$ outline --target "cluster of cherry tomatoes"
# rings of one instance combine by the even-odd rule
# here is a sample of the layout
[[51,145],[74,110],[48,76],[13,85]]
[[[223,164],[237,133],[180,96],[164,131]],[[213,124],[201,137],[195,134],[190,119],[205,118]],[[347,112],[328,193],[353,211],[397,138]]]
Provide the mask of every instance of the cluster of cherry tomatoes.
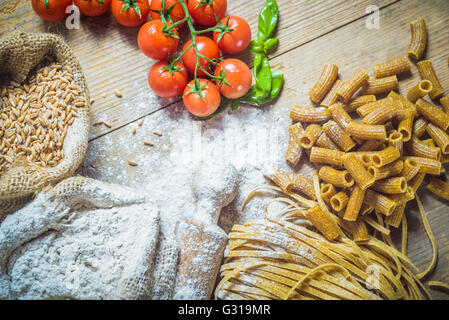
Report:
[[[234,54],[244,51],[251,42],[251,28],[245,20],[237,16],[225,16],[227,8],[227,0],[32,0],[33,9],[43,18],[50,21],[64,19],[66,7],[73,3],[79,7],[81,13],[88,16],[98,16],[107,12],[110,7],[117,22],[126,27],[136,27],[142,25],[138,34],[138,44],[142,52],[149,57],[158,60],[152,67],[149,73],[149,85],[157,95],[167,98],[183,94],[183,101],[187,109],[193,114],[199,117],[206,117],[214,113],[221,104],[221,95],[229,99],[238,99],[249,91],[252,81],[252,75],[247,65],[240,60],[231,58],[224,60],[220,58],[220,50],[227,54]],[[186,25],[189,27],[192,38],[186,42],[180,54],[175,56],[180,40],[178,30]],[[194,22],[205,27],[197,32],[192,22]],[[149,15],[152,19],[147,21]]]

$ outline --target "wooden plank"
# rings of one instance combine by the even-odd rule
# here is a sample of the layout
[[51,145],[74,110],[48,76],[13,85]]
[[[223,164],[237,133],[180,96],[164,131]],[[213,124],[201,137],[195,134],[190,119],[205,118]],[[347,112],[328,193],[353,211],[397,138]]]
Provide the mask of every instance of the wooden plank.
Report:
[[[282,95],[271,107],[256,109],[243,108],[231,115],[225,114],[210,121],[201,123],[202,129],[215,128],[214,139],[218,141],[232,135],[238,136],[238,141],[250,141],[255,133],[224,124],[238,117],[242,121],[251,114],[257,114],[261,130],[272,132],[275,127],[286,128],[290,122],[288,115],[289,108],[294,104],[312,105],[306,94],[318,77],[323,64],[327,62],[336,63],[340,68],[341,79],[346,79],[361,66],[370,71],[373,65],[388,59],[405,54],[409,43],[410,33],[408,23],[420,16],[425,17],[429,30],[429,44],[426,57],[432,60],[443,87],[449,89],[449,69],[447,63],[447,49],[449,45],[447,30],[449,23],[449,3],[436,0],[424,2],[417,0],[394,4],[381,11],[380,30],[370,30],[365,27],[365,19],[359,19],[333,32],[273,59],[272,64],[284,70],[286,82]],[[179,103],[145,117],[145,126],[164,129],[164,140],[161,140],[155,149],[147,150],[138,146],[133,149],[134,137],[130,132],[135,122],[113,132],[90,143],[90,152],[84,163],[83,172],[100,179],[111,179],[115,182],[136,186],[142,183],[143,172],[151,172],[153,167],[163,171],[176,163],[170,150],[180,142],[180,132],[184,131],[189,139],[190,128],[199,124],[181,113],[183,106]],[[449,248],[448,243],[449,229],[448,203],[437,199],[424,190],[420,190],[430,223],[435,235],[439,249],[439,264],[429,279],[449,282]],[[409,256],[422,271],[431,260],[431,250],[419,219],[419,214],[412,204],[407,213],[410,229]],[[241,198],[225,209],[224,216],[238,215],[228,223],[244,221],[249,215],[240,211]],[[419,80],[418,70],[414,66],[409,77],[401,77],[400,90],[403,94]],[[138,157],[142,160],[139,168],[126,168],[127,157]],[[278,143],[281,149],[273,158],[281,160],[285,149],[285,136],[279,136]],[[310,176],[310,166],[303,162],[299,172]],[[114,145],[124,145],[128,140],[130,146],[114,149]],[[448,298],[443,294],[433,292],[436,298]],[[250,190],[243,180],[242,190]],[[191,144],[185,143],[184,148],[190,148]]]
[[[142,54],[138,48],[136,38],[138,28],[127,28],[119,26],[111,14],[95,18],[83,17],[79,30],[67,30],[63,22],[49,23],[42,20],[35,14],[27,0],[21,0],[16,12],[0,18],[0,30],[15,26],[27,31],[48,31],[62,34],[73,49],[83,68],[92,96],[95,101],[92,110],[92,121],[106,120],[112,124],[112,129],[102,126],[92,128],[91,138],[95,138],[171,104],[180,99],[160,99],[151,92],[147,83],[147,73],[154,62]],[[277,34],[281,43],[275,54],[277,56],[359,18],[366,15],[365,10],[370,5],[377,5],[380,9],[398,0],[320,1],[304,1],[278,0],[281,17]],[[229,1],[228,13],[244,17],[250,24],[254,38],[257,31],[258,14],[263,2],[259,0],[245,1],[243,6],[241,0]],[[119,89],[123,94],[125,99],[118,99],[113,94],[114,89]],[[250,64],[252,60],[249,53],[238,56]],[[142,99],[146,99],[147,103],[139,103]]]

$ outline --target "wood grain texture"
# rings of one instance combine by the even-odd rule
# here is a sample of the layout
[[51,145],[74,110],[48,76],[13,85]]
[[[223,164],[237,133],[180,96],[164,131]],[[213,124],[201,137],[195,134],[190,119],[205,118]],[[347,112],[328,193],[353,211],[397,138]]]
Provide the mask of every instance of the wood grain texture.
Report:
[[[448,47],[449,2],[436,0],[424,1],[415,0],[403,1],[359,1],[355,3],[348,1],[310,1],[278,0],[281,18],[277,34],[280,39],[280,47],[271,61],[272,66],[284,70],[286,83],[280,98],[262,110],[253,111],[243,108],[233,114],[226,113],[211,121],[202,123],[202,127],[218,127],[230,117],[244,117],[247,112],[259,112],[261,128],[269,129],[274,124],[287,128],[289,124],[288,111],[293,104],[312,105],[307,94],[317,79],[324,63],[336,63],[340,71],[340,79],[346,80],[362,66],[372,75],[372,65],[406,54],[410,38],[409,22],[422,16],[426,21],[429,33],[429,42],[425,58],[432,60],[441,84],[448,94],[449,88]],[[110,141],[132,141],[131,128],[136,125],[137,119],[144,118],[145,124],[164,131],[164,135],[157,146],[149,151],[143,147],[136,148],[135,152],[159,152],[163,160],[167,151],[174,143],[175,129],[171,121],[175,121],[182,104],[175,100],[157,99],[149,92],[145,75],[153,62],[138,52],[135,36],[137,30],[118,27],[110,15],[97,19],[83,18],[81,30],[67,31],[59,25],[43,23],[31,13],[27,5],[21,5],[17,12],[6,17],[0,17],[0,29],[7,25],[17,25],[29,30],[47,30],[60,31],[74,49],[81,62],[94,98],[93,121],[107,119],[113,124],[113,128],[93,128],[91,135],[91,147],[100,153],[95,163],[84,163],[95,168],[95,178],[120,177],[113,181],[132,185],[141,179],[142,168],[130,168],[122,166],[131,155],[119,148],[109,149]],[[439,259],[436,269],[426,280],[449,281],[449,202],[439,199],[423,188],[418,191],[422,198],[439,250]],[[410,232],[408,251],[410,257],[422,271],[431,260],[431,248],[426,236],[415,204],[406,206]],[[248,20],[255,31],[259,1],[245,1],[245,7],[233,6],[241,1],[231,1],[228,11]],[[380,7],[380,28],[372,30],[366,28],[366,5],[375,4]],[[399,76],[400,91],[403,95],[420,80],[417,68],[413,64],[411,74]],[[299,167],[302,174],[310,176],[311,166],[302,160]],[[170,114],[169,120],[159,121],[157,115],[162,112]],[[124,94],[122,99],[116,98],[112,92],[117,88]],[[447,295],[433,291],[434,298],[447,299]],[[227,211],[237,214],[239,209],[231,204]],[[249,132],[238,137],[243,140],[252,138]],[[394,239],[399,243],[400,233],[394,231]],[[118,159],[117,164],[109,165],[110,159]],[[107,165],[111,167],[108,172],[102,171],[102,167]],[[100,96],[103,92],[107,94],[105,99]],[[223,134],[219,129],[217,139]],[[148,162],[148,167],[157,163]],[[250,57],[243,57],[248,62]]]

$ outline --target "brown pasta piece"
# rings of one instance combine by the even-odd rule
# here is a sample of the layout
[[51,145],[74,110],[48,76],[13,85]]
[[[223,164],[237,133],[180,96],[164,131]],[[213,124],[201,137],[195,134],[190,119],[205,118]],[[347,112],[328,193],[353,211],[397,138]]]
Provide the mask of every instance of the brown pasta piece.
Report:
[[449,114],[449,94],[445,96],[440,99],[440,103],[442,107],[442,108],[446,114]]
[[292,182],[290,189],[292,191],[298,191],[305,195],[311,199],[316,201],[316,195],[314,191],[313,184],[312,180],[304,176],[298,174],[292,173],[293,174],[289,174],[289,176]]
[[422,98],[433,90],[433,85],[431,84],[433,83],[428,80],[421,80],[420,82],[409,90],[407,94],[407,99],[413,103],[420,98]]
[[343,83],[341,80],[336,80],[333,85],[331,89],[325,97],[321,102],[320,105],[323,106],[328,107],[337,102],[338,101],[338,97],[337,93]]
[[319,173],[319,178],[324,181],[324,182],[329,183],[339,188],[347,188],[351,187],[354,183],[354,179],[351,176],[346,170],[340,171],[333,168],[329,166],[324,166],[320,168]]
[[357,185],[355,185],[351,193],[348,201],[343,219],[349,221],[356,221],[358,217],[361,210],[362,205],[364,201],[365,194],[365,190],[364,190]]
[[449,135],[444,131],[440,128],[436,126],[432,123],[429,123],[426,128],[427,133],[430,135],[433,140],[439,147],[442,153],[446,155],[449,154]]
[[361,106],[356,110],[359,116],[362,118],[366,116],[376,109],[382,108],[389,104],[393,103],[393,98],[389,97],[383,99],[377,100],[373,102],[365,104]]
[[374,175],[376,180],[384,179],[388,177],[399,175],[402,172],[404,164],[402,160],[397,160],[387,165],[380,167],[374,167],[378,170],[375,170],[375,174]]
[[309,159],[311,163],[319,163],[331,165],[339,167],[343,166],[342,158],[344,154],[344,152],[336,150],[329,149],[317,147],[312,147],[310,152]]
[[352,119],[346,111],[341,103],[335,103],[329,107],[329,110],[331,114],[331,117],[342,129],[346,130],[349,124],[352,120]]
[[[440,175],[441,171],[441,166],[442,166],[441,162],[435,159],[415,156],[405,156],[407,157],[402,157],[402,160],[405,161],[408,159],[412,159],[413,160],[418,164],[419,168],[419,173],[429,174],[434,175]],[[412,180],[416,178],[419,174],[418,173]],[[410,181],[409,184],[410,186]]]
[[406,143],[406,147],[410,154],[416,156],[420,157],[436,159],[440,159],[441,155],[441,149],[437,147],[434,147],[426,144],[419,140],[416,136],[412,136],[412,139],[408,142]]
[[373,110],[369,114],[362,118],[363,123],[376,125],[377,124],[384,124],[388,121],[396,117],[405,118],[404,110],[401,102],[397,101],[391,101],[384,106]]
[[329,240],[334,240],[342,234],[340,229],[333,218],[329,214],[322,211],[319,206],[316,206],[304,211],[304,216]]
[[364,152],[367,151],[376,151],[384,147],[384,142],[380,140],[369,140],[365,142],[358,148],[358,151]]
[[350,150],[356,146],[356,144],[346,132],[334,121],[331,120],[322,125],[322,129],[330,139],[336,143],[342,150],[346,152]]
[[313,102],[318,103],[322,100],[331,89],[338,76],[338,68],[336,65],[328,63],[324,65],[323,70],[318,80],[312,88],[309,93],[309,97]]
[[345,191],[341,191],[336,194],[330,199],[330,204],[333,210],[337,212],[339,212],[345,209],[347,205],[348,201],[348,196]]
[[444,94],[444,90],[441,85],[438,79],[434,70],[432,62],[429,60],[424,60],[417,63],[417,66],[422,79],[427,80],[429,80],[432,84],[432,90],[429,94],[432,100],[433,99],[439,99]]
[[328,121],[331,117],[330,113],[328,109],[323,107],[316,107],[318,108],[308,107],[294,106],[290,111],[290,118],[295,121],[298,121],[308,123],[320,123]]
[[357,91],[365,85],[369,78],[369,77],[368,73],[364,70],[359,70],[348,80],[343,83],[343,84],[337,92],[337,94],[340,100],[345,103],[348,103]]
[[[429,122],[423,117],[419,117],[413,124],[413,135],[419,138],[426,132],[426,129]],[[410,137],[411,139],[411,136]]]
[[417,61],[420,60],[425,50],[427,43],[427,31],[426,24],[423,18],[415,20],[410,23],[411,31],[411,41],[408,49],[408,53],[411,57]]
[[391,215],[385,218],[385,223],[390,226],[397,228],[399,227],[402,221],[405,211],[406,204],[405,203],[401,203],[400,205],[399,203]]
[[410,101],[394,91],[392,91],[388,94],[387,98],[392,98],[393,100],[401,102],[404,108],[412,111],[415,117],[417,114],[417,112],[415,104]]
[[387,136],[386,131],[384,125],[371,125],[365,124],[355,121],[351,121],[347,128],[347,132],[354,138],[365,140],[385,140]]
[[368,80],[363,87],[363,93],[364,95],[379,94],[387,93],[391,91],[398,90],[399,86],[399,83],[396,75],[395,75],[384,78],[372,79]]
[[409,181],[416,176],[419,172],[419,165],[415,160],[408,158],[410,159],[406,159],[403,163],[403,169],[400,174],[400,175],[404,177],[407,182]]
[[299,143],[299,137],[303,132],[304,131],[303,127],[300,122],[296,123],[296,124],[289,126],[289,143],[287,151],[285,155],[285,159],[293,166],[297,166],[300,160],[302,153],[302,148],[300,144]]
[[392,146],[398,150],[399,150],[401,156],[403,152],[403,137],[401,133],[395,130],[394,130],[392,131],[391,131],[387,139],[387,144],[388,146]]
[[414,118],[414,114],[412,110],[408,109],[405,109],[404,111],[405,117],[405,119],[401,120],[399,123],[398,127],[398,131],[401,135],[404,142],[406,142],[410,140],[412,135]]
[[407,56],[404,56],[387,61],[383,63],[377,64],[373,67],[373,71],[375,78],[385,78],[391,76],[400,74],[405,72],[409,72],[411,68],[410,62]]
[[404,177],[390,177],[392,178],[381,179],[383,180],[378,180],[370,187],[374,190],[381,193],[386,194],[394,194],[405,193],[407,188],[407,182]]
[[327,203],[329,203],[331,198],[337,193],[335,186],[329,183],[328,183],[321,185],[320,193],[323,200]]
[[355,155],[350,153],[345,153],[342,158],[344,167],[350,174],[353,178],[356,183],[360,186],[360,188],[364,190],[368,188],[375,182],[375,177],[370,174],[360,162]]
[[374,166],[378,167],[382,167],[397,160],[400,156],[400,151],[395,148],[391,146],[388,146],[388,147],[381,151],[373,152],[373,162]]
[[341,150],[326,134],[325,132],[322,132],[315,144],[315,145],[319,147],[324,148],[335,150]]
[[396,202],[385,196],[372,190],[368,189],[365,194],[364,202],[368,205],[374,208],[374,210],[383,214],[387,216],[391,215],[394,211],[397,205]]

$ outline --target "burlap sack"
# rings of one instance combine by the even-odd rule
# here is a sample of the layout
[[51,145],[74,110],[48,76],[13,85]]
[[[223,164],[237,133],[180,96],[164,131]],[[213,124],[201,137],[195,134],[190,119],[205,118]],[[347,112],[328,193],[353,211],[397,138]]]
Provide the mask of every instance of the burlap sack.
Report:
[[0,73],[9,75],[11,79],[21,83],[26,79],[30,71],[47,55],[53,56],[60,64],[69,66],[73,71],[74,79],[79,89],[80,93],[87,101],[86,106],[78,110],[78,116],[69,128],[63,147],[65,157],[56,167],[43,168],[30,164],[18,164],[12,167],[0,176],[0,222],[3,216],[16,210],[24,205],[37,192],[46,186],[73,174],[81,162],[87,149],[89,124],[90,95],[80,65],[69,46],[64,42],[63,38],[54,34],[44,33],[28,33],[17,31],[3,35],[0,39]]

